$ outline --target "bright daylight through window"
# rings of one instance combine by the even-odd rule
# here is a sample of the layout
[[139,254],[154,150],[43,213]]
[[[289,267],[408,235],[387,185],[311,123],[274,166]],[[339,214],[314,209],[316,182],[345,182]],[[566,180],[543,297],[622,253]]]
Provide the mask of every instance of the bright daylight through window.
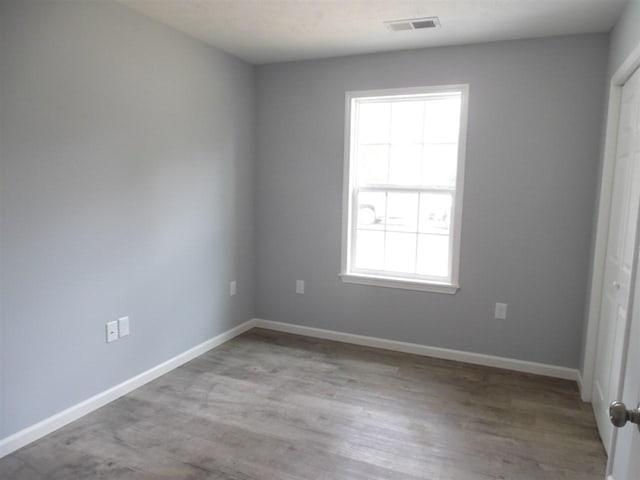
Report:
[[454,293],[459,288],[458,281],[462,197],[468,92],[468,85],[446,86],[347,93],[344,210],[343,228],[342,279],[348,282],[448,293]]

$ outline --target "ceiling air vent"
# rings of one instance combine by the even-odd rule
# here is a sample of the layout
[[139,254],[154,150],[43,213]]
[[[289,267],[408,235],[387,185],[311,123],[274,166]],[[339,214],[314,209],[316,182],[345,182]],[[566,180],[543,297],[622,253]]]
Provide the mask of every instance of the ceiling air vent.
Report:
[[403,31],[436,28],[440,26],[439,21],[437,17],[430,17],[426,18],[421,18],[413,19],[401,20],[386,22],[385,23],[391,31]]

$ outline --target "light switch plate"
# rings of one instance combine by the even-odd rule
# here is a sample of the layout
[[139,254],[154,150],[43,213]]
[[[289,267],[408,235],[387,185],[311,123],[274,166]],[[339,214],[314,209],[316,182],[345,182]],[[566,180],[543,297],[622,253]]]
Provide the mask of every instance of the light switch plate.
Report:
[[230,287],[229,292],[230,296],[235,296],[237,292],[237,283],[235,280],[230,282]]
[[305,290],[305,284],[304,280],[296,280],[296,293],[299,294],[304,294]]

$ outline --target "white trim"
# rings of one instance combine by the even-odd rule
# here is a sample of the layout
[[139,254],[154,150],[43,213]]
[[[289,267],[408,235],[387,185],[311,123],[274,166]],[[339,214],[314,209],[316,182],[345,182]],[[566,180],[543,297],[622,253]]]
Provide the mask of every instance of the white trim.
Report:
[[254,327],[254,320],[249,320],[206,341],[154,367],[121,383],[22,430],[17,432],[10,436],[0,440],[0,459],[34,441],[39,439],[97,409],[138,388],[237,336]]
[[368,275],[356,273],[346,274],[343,273],[339,275],[343,282],[346,283],[394,288],[439,293],[454,294],[460,289],[459,285],[441,284],[430,282],[413,281],[406,279],[385,277],[381,276]]
[[593,258],[593,264],[590,285],[587,331],[585,341],[581,396],[584,401],[591,401],[593,394],[597,341],[601,303],[610,212],[614,173],[622,88],[627,80],[640,65],[640,45],[638,45],[626,59],[611,78],[606,123],[606,130],[603,157],[603,163],[598,204],[596,235]]
[[431,357],[511,370],[521,372],[530,373],[575,381],[577,377],[577,369],[482,354],[449,349],[399,341],[385,339],[311,327],[285,323],[255,318],[254,327],[318,338],[408,353]]
[[[469,92],[469,84],[456,84],[454,85],[445,85],[360,91],[350,91],[345,93],[345,123],[344,146],[342,231],[340,276],[345,282],[350,283],[451,294],[459,289],[459,280],[464,179],[466,156]],[[446,95],[451,93],[461,94],[460,127],[458,141],[458,154],[455,191],[452,200],[452,221],[450,227],[450,256],[449,260],[450,276],[445,283],[439,283],[439,279],[421,278],[414,282],[408,277],[387,277],[375,275],[372,271],[355,271],[351,263],[350,252],[354,250],[354,232],[357,212],[353,212],[351,207],[355,197],[351,198],[354,194],[355,168],[350,168],[354,154],[354,147],[350,140],[355,137],[355,114],[352,109],[355,99],[359,101],[389,99],[410,98],[422,95]]]
[[581,399],[586,402],[583,397],[583,382],[582,375],[580,371],[581,370],[577,370],[576,379],[577,387],[578,385],[578,390],[581,396]]

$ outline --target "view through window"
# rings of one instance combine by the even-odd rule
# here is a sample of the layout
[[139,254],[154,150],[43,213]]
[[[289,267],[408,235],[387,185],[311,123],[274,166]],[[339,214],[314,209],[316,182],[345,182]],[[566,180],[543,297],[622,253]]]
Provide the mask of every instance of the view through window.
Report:
[[446,86],[418,89],[347,93],[347,136],[345,198],[345,216],[342,277],[346,281],[452,292],[457,288],[460,236],[460,218],[464,161],[464,139],[466,124],[467,86]]

